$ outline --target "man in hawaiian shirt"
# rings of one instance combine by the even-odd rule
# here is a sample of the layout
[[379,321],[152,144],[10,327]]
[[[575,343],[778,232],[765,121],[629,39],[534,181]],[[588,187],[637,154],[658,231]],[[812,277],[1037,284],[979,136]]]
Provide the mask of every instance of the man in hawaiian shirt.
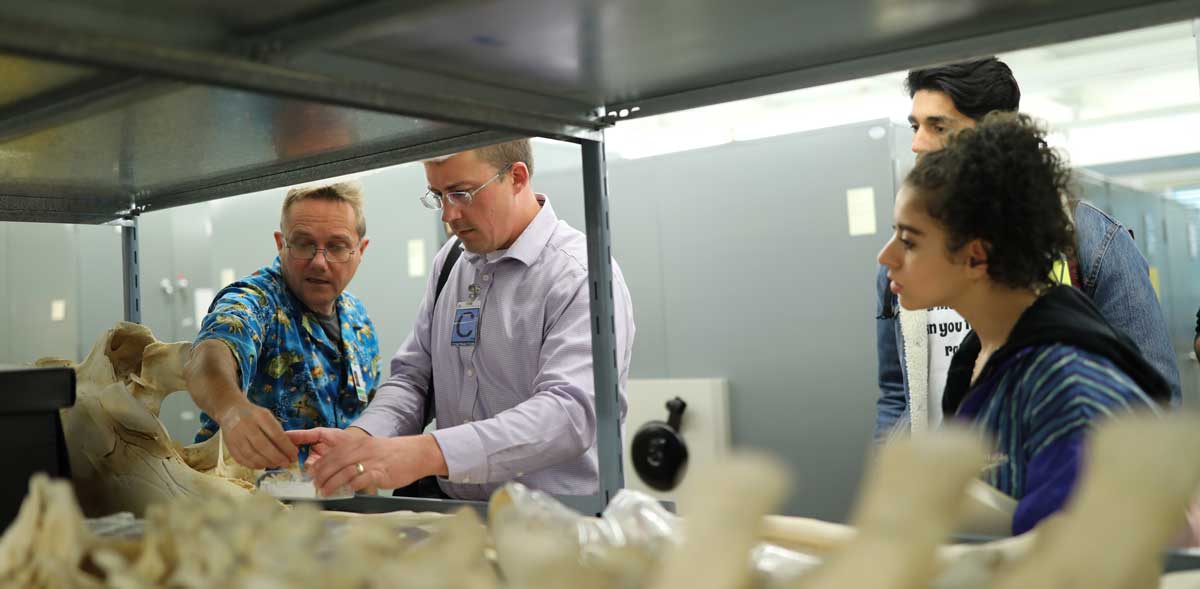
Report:
[[190,393],[203,412],[196,442],[207,440],[221,429],[231,454],[239,463],[252,468],[285,467],[297,459],[298,451],[283,430],[323,427],[345,428],[358,417],[373,395],[379,379],[378,343],[373,325],[361,301],[344,290],[353,277],[368,245],[360,187],[352,182],[289,190],[282,207],[280,231],[273,233],[279,255],[273,263],[222,289],[211,304],[194,344],[185,372]]

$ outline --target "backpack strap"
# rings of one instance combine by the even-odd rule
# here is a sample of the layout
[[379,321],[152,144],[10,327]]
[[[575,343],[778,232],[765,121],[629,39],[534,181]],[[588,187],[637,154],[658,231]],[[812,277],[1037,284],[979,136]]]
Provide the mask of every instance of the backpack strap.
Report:
[[[453,269],[461,255],[462,249],[458,239],[454,238],[441,268],[435,290],[434,309],[437,303]],[[423,425],[427,426],[436,417],[435,408],[435,394],[432,375],[428,386],[424,406]]]
[[441,291],[443,291],[452,270],[461,255],[462,249],[456,237],[445,259],[439,275],[436,287],[434,305],[440,298]]

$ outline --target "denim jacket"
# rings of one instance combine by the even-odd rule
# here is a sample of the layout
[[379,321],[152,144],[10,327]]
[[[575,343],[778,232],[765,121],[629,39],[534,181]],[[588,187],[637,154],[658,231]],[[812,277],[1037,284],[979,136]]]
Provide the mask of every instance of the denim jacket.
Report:
[[[1170,383],[1173,405],[1178,406],[1181,398],[1180,377],[1162,309],[1149,278],[1149,266],[1124,226],[1089,203],[1079,202],[1074,209],[1074,220],[1082,291],[1092,299],[1108,322],[1131,337],[1148,361]],[[877,276],[877,342],[879,397],[877,403],[875,438],[880,441],[895,429],[907,430],[912,422],[910,405],[918,407],[920,412],[927,411],[928,356],[909,362],[905,355],[906,348],[899,304],[890,290],[886,267],[881,266]],[[926,334],[923,323],[918,330],[909,330],[911,334]],[[925,350],[925,345],[914,346],[910,340],[909,349]],[[914,385],[910,387],[910,372],[917,372],[911,377]]]

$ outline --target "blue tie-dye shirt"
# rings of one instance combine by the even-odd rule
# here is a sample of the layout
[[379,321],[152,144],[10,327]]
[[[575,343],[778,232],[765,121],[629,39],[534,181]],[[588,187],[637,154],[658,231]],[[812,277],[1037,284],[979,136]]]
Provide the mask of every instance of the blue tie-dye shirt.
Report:
[[1109,418],[1138,411],[1157,413],[1157,406],[1130,377],[1121,371],[1111,360],[1070,345],[1050,344],[1029,347],[1014,354],[987,378],[977,383],[957,411],[956,419],[968,420],[995,440],[995,452],[982,478],[990,485],[1017,501],[1011,529],[1014,535],[1025,533],[1063,507],[1074,488],[1084,461],[1085,440],[1096,423]]
[[[195,343],[210,339],[222,341],[231,349],[239,367],[241,386],[252,403],[270,409],[286,430],[326,427],[345,428],[358,417],[374,394],[379,378],[379,352],[374,327],[361,301],[344,291],[334,304],[341,330],[341,344],[331,341],[321,326],[317,316],[290,292],[281,273],[280,262],[277,257],[273,264],[227,286],[217,294],[202,324]],[[195,438],[199,443],[214,435],[219,426],[209,415],[201,414],[201,428]]]

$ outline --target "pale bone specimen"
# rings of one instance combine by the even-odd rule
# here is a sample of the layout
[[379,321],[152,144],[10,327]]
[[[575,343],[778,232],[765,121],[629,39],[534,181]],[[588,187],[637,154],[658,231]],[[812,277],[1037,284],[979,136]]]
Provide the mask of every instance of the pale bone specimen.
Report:
[[748,556],[759,540],[759,528],[763,516],[779,507],[791,485],[785,468],[773,459],[753,454],[744,454],[712,466],[698,473],[687,482],[681,492],[680,504],[688,507],[684,514],[684,537],[682,543],[669,550],[655,578],[648,586],[657,589],[688,589],[696,587],[715,589],[739,589],[749,584],[753,574]]
[[[854,538],[855,528],[851,526],[802,517],[770,515],[764,517],[761,532],[762,539],[797,551],[812,553],[822,553],[842,548]],[[967,486],[963,520],[956,525],[956,531],[986,536],[1005,536],[1011,528],[1012,507],[1006,504],[1015,502],[979,480],[971,480]],[[965,520],[971,520],[969,526]]]
[[850,544],[830,558],[826,565],[801,579],[796,586],[812,589],[860,587],[907,589],[929,586],[937,573],[936,549],[953,530],[963,511],[966,487],[985,463],[985,452],[981,441],[972,433],[948,428],[934,435],[920,436],[897,441],[884,447],[868,474],[853,518],[858,530]]
[[988,587],[996,578],[997,573],[1027,557],[1035,545],[1037,530],[1022,535],[980,544],[960,544],[944,546],[938,549],[939,573],[931,585],[936,589],[971,589]]
[[1029,557],[999,577],[995,589],[1084,588],[1109,589],[1157,586],[1162,566],[1162,551],[1184,523],[1185,508],[1200,482],[1200,419],[1178,413],[1164,418],[1137,417],[1113,421],[1098,428],[1092,437],[1078,489],[1063,512],[1039,526],[1039,534]]
[[102,586],[98,580],[83,572],[87,553],[98,544],[87,530],[81,513],[69,485],[59,482],[52,482],[40,473],[31,479],[29,492],[16,518],[0,539],[0,586],[39,589],[88,589]]
[[[620,587],[604,568],[586,564],[580,554],[580,547],[574,526],[553,517],[530,517],[516,508],[489,508],[490,529],[496,552],[497,565],[510,585],[524,589],[550,589],[569,586],[575,589],[602,589],[608,587]],[[570,511],[558,504],[561,509]],[[498,505],[494,500],[492,506]]]
[[181,370],[190,346],[187,342],[164,344],[157,342],[148,327],[122,322],[101,336],[85,360],[77,366],[76,405],[61,412],[74,484],[85,515],[96,517],[127,510],[141,517],[150,505],[178,496],[248,496],[253,489],[254,473],[226,456],[219,435],[203,444],[180,448],[172,441],[157,416],[163,397],[185,388]]
[[[473,510],[463,509],[452,517],[439,522],[429,538],[417,544],[396,558],[381,559],[364,556],[362,566],[372,567],[365,586],[369,589],[394,588],[401,582],[406,589],[498,589],[501,585],[493,565],[487,557],[488,536],[487,530]],[[350,539],[334,562],[348,562],[358,554],[365,554],[369,551],[358,548],[354,540]],[[344,583],[334,587],[359,587]],[[377,524],[373,524],[376,530],[383,529]],[[382,534],[375,535],[382,539]]]
[[1200,589],[1200,571],[1181,571],[1164,575],[1159,586],[1160,589]]
[[655,498],[636,491],[624,490],[617,494],[599,518],[583,516],[569,509],[550,496],[517,483],[509,483],[493,494],[489,506],[489,525],[497,556],[497,563],[510,586],[526,589],[556,589],[570,585],[573,589],[639,587],[666,548],[674,544],[678,535],[678,518],[669,513]]
[[[605,527],[622,496],[616,499],[601,519],[582,517],[551,500],[538,500],[538,493],[510,484],[492,496],[489,519],[500,566],[511,586],[534,589],[569,586],[578,589],[597,587],[643,587],[667,559],[661,555],[679,542],[679,522],[659,516],[641,518],[641,523],[627,519],[616,527]],[[715,480],[696,480],[696,487],[709,503],[691,512],[686,520],[686,537],[698,537],[697,546],[679,549],[674,575],[691,574],[691,578],[660,581],[657,587],[684,587],[702,577],[706,587],[723,587],[717,584],[730,579],[728,587],[760,585],[781,586],[812,568],[813,556],[825,557],[843,550],[857,537],[853,527],[803,518],[764,516],[756,536],[739,540],[754,551],[738,550],[739,530],[751,525],[745,500],[755,501],[753,496],[727,489],[731,479],[745,481],[771,480],[771,476],[739,474],[748,467],[735,458],[716,467]],[[973,546],[943,546],[937,552],[935,587],[977,587],[987,585],[997,569],[1025,555],[1033,537],[1028,536]],[[665,521],[660,530],[641,535],[675,540],[668,542],[635,542],[630,531],[656,520]],[[959,490],[977,471],[977,466],[959,469]],[[801,552],[789,554],[764,545],[753,546],[763,539]],[[719,548],[727,558],[723,562],[702,551]],[[732,517],[746,525],[731,528],[719,517]],[[940,459],[922,464],[929,471],[942,469]],[[940,447],[962,447],[960,434]],[[876,478],[884,486],[894,484],[898,477]],[[892,458],[892,475],[905,467]],[[888,488],[872,496],[891,496],[893,489]],[[617,550],[636,546],[640,553]],[[756,569],[768,564],[767,570],[750,570],[751,562]],[[945,516],[951,526],[955,516]],[[911,451],[902,458],[912,461]],[[611,539],[624,535],[623,542]]]
[[1016,501],[985,482],[975,479],[968,484],[962,518],[957,524],[955,529],[958,533],[986,536],[1005,536],[1011,534],[1012,522],[1016,507]]
[[[983,587],[994,578],[997,571],[1026,556],[1033,545],[1036,531],[1019,536],[978,544],[955,544],[942,546],[937,549],[938,573],[931,586],[940,589],[961,589]],[[763,540],[801,554],[825,558],[842,550],[852,542],[856,534],[856,527],[801,517],[771,515],[764,517],[761,534]]]
[[381,589],[403,582],[407,589],[496,589],[497,579],[485,557],[486,531],[472,511],[448,517],[437,514],[423,514],[401,520],[409,528],[419,524],[430,536],[418,545],[397,532],[397,518],[352,518],[332,524],[308,506],[289,510],[262,495],[243,500],[216,496],[200,500],[180,498],[149,508],[142,539],[128,540],[95,537],[88,531],[68,485],[39,475],[32,478],[30,491],[14,524],[0,540],[0,586],[30,589],[128,589],[217,587],[282,589],[291,587]]
[[787,548],[806,553],[823,554],[843,548],[851,542],[855,535],[855,528],[847,525],[800,517],[773,515],[767,515],[763,519],[760,531],[760,539]]

